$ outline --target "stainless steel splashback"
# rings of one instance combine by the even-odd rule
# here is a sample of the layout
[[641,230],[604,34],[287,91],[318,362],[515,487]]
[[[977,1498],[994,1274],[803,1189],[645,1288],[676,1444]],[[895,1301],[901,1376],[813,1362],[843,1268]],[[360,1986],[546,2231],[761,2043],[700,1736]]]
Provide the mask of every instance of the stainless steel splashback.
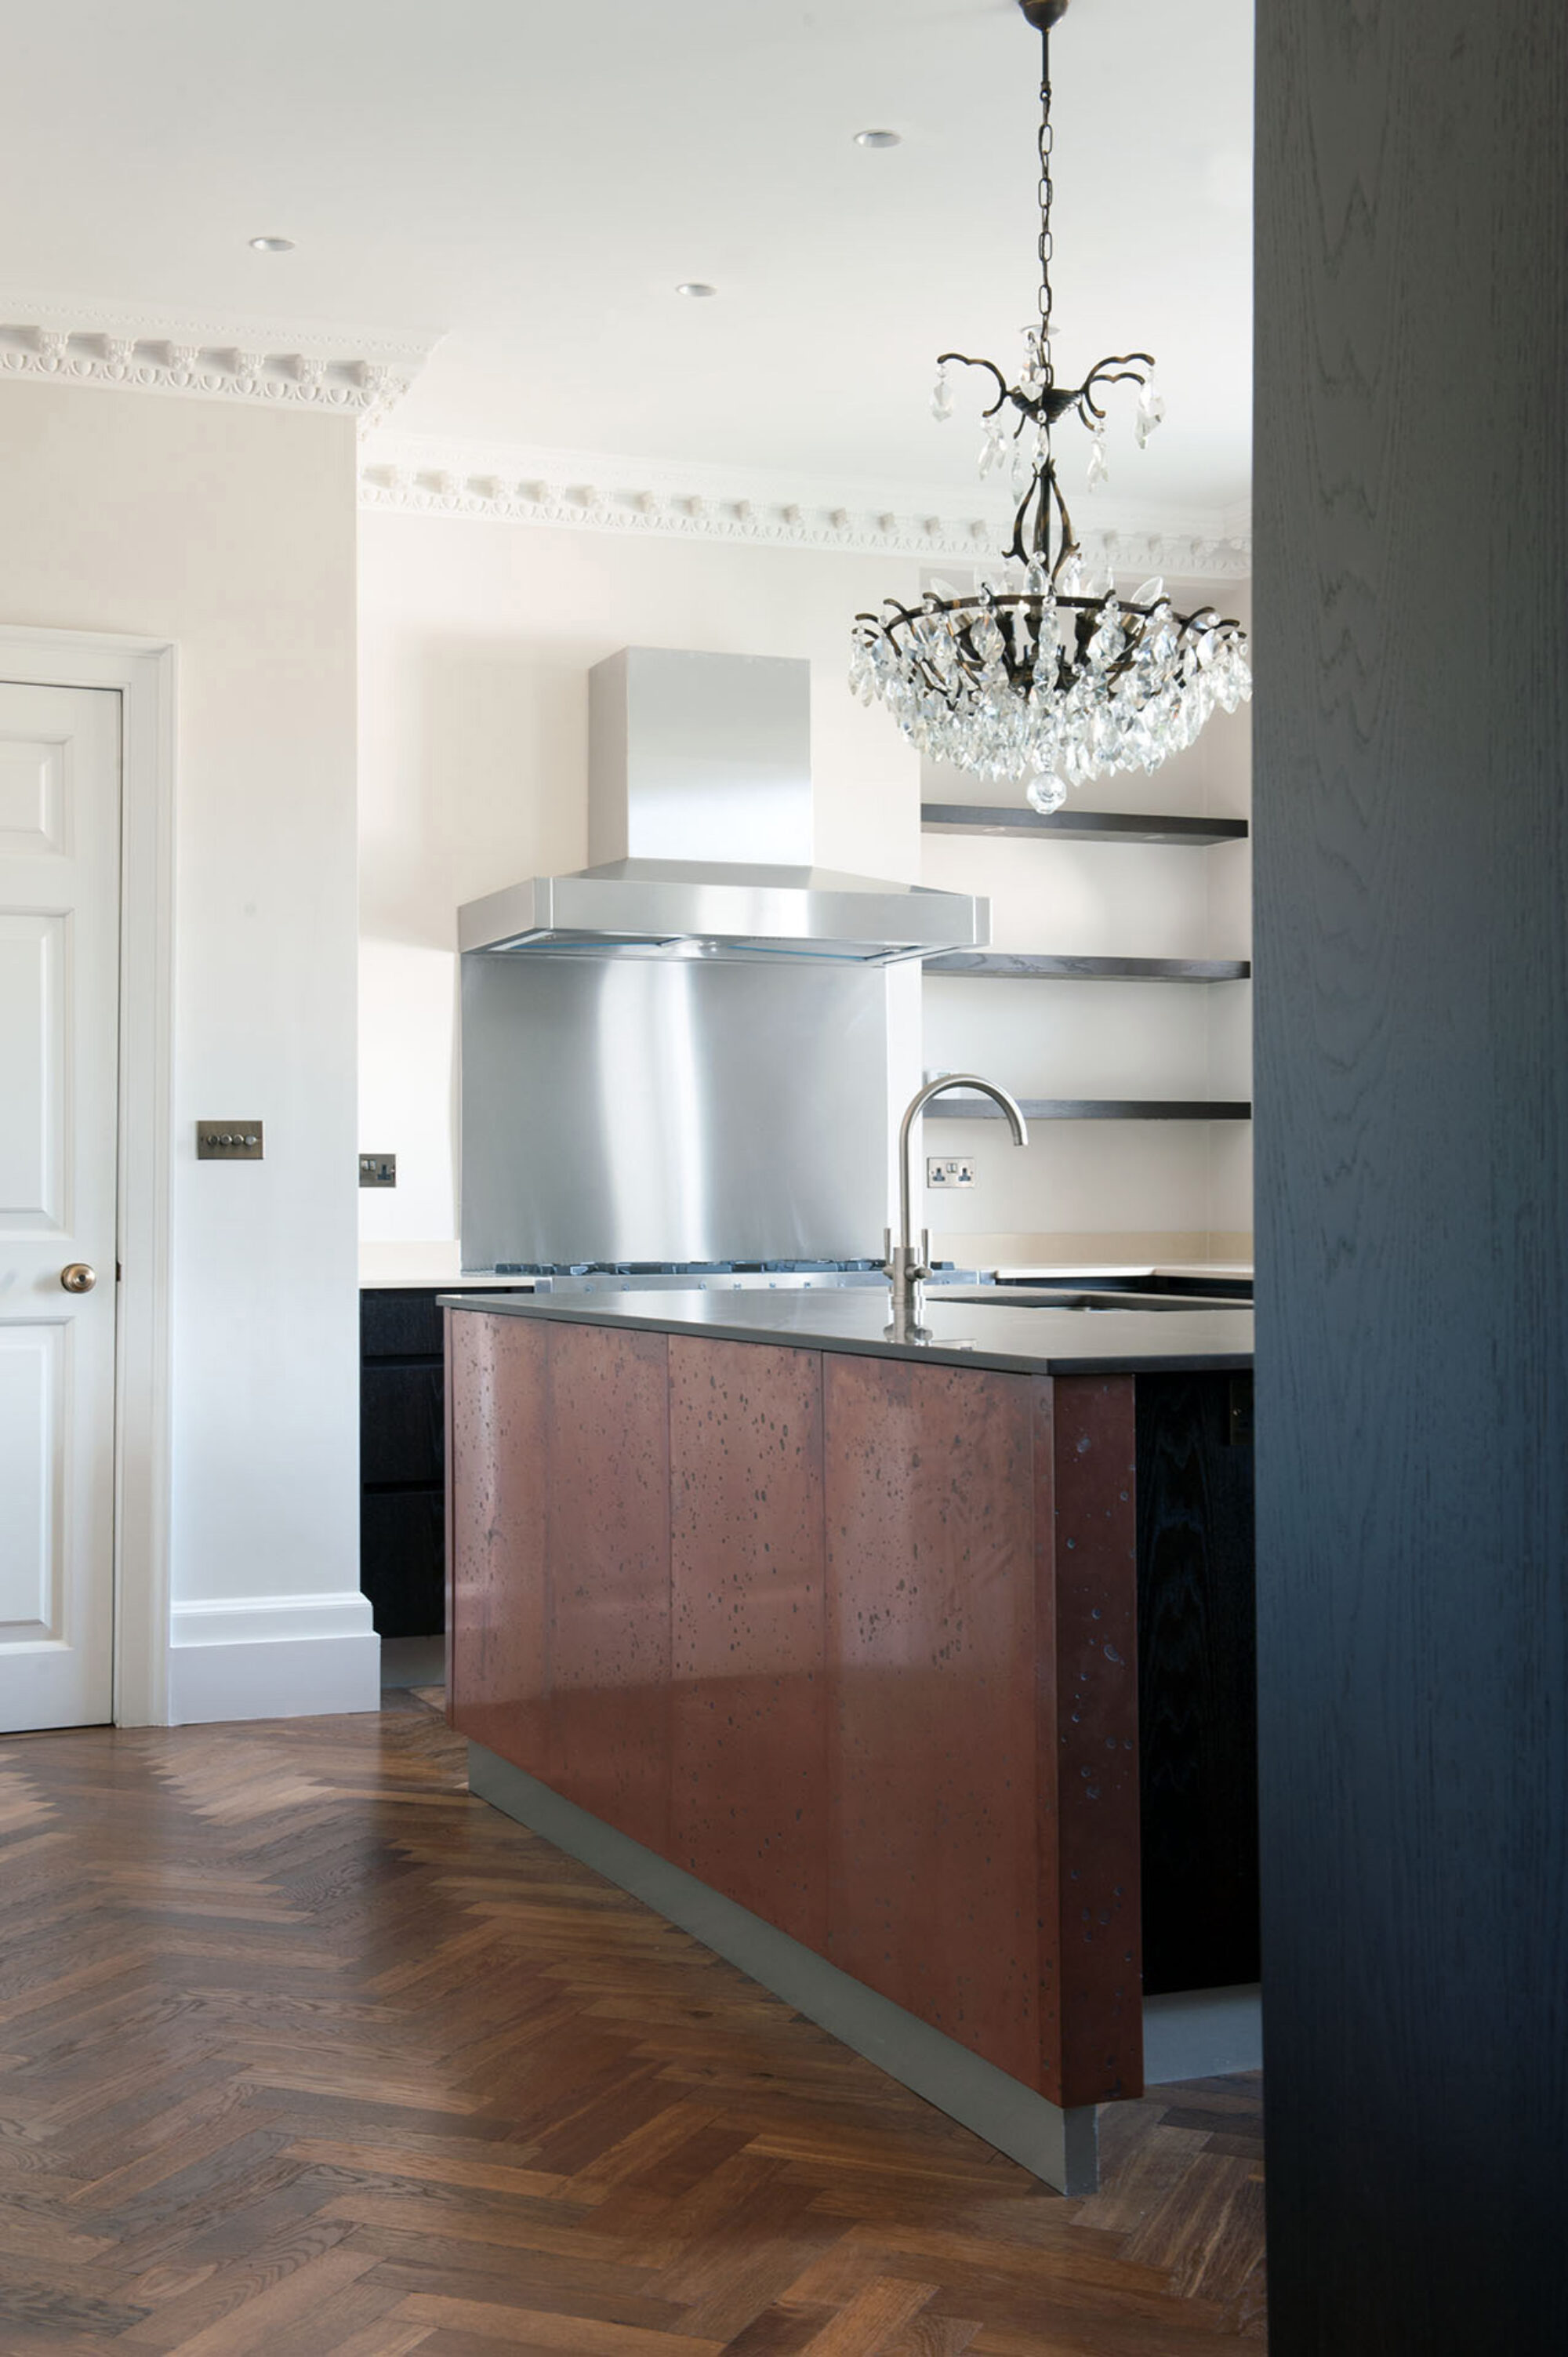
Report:
[[876,967],[692,961],[667,963],[471,952],[462,959],[462,1250],[466,1268],[523,1261],[846,1258],[879,1249],[887,1211],[891,992],[906,978]]

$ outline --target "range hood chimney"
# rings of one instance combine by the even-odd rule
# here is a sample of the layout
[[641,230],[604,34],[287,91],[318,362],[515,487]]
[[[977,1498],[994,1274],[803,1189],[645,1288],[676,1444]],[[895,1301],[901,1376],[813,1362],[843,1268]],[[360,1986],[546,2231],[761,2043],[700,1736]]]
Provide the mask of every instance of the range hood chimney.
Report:
[[655,959],[797,960],[882,965],[987,943],[990,909],[985,899],[819,869],[814,866],[810,751],[810,664],[803,660],[628,648],[597,664],[590,676],[589,868],[565,877],[539,877],[489,895],[459,909],[459,948],[466,952]]

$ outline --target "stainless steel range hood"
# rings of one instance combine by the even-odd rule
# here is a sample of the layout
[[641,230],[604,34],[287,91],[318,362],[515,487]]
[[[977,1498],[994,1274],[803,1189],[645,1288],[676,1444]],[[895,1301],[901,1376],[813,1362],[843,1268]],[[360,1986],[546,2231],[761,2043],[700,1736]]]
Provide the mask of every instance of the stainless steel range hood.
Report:
[[466,952],[679,961],[703,960],[887,964],[989,942],[989,904],[983,899],[822,870],[812,864],[809,663],[803,660],[626,649],[590,672],[589,851],[595,865],[575,874],[534,878],[489,895],[459,909],[459,948]]

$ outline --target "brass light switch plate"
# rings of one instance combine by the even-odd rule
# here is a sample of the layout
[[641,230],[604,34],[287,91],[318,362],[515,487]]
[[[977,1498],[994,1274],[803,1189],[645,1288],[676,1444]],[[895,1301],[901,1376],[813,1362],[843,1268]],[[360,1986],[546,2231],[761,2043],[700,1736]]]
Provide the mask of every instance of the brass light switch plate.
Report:
[[263,1158],[263,1126],[261,1120],[206,1119],[197,1122],[197,1159],[220,1161],[259,1160]]

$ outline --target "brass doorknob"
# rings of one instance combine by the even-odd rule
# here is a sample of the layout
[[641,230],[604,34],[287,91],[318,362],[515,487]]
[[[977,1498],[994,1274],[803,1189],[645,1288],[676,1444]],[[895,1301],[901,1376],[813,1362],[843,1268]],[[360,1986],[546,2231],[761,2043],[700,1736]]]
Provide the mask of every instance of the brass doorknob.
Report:
[[90,1265],[79,1262],[68,1265],[61,1270],[59,1281],[63,1288],[70,1293],[80,1295],[88,1293],[95,1286],[97,1280],[96,1270]]

